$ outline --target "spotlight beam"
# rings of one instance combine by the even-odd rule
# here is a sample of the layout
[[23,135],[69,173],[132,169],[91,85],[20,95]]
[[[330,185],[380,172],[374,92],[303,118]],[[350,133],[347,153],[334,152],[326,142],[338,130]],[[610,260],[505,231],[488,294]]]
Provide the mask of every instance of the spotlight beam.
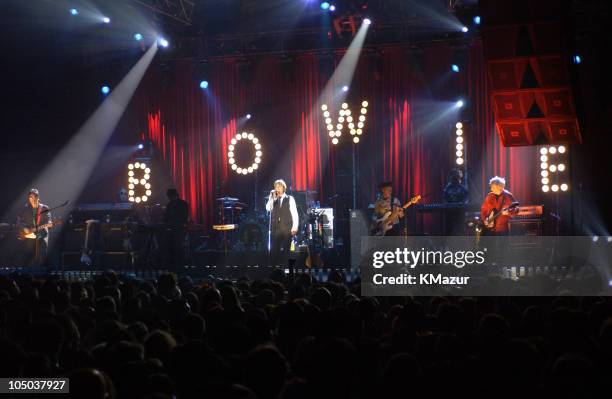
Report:
[[[73,204],[77,200],[91,175],[108,141],[157,51],[157,45],[153,44],[104,101],[79,129],[73,137],[34,181],[30,183],[15,201],[14,210],[18,208],[24,201],[30,188],[35,187],[40,190],[42,200],[50,205],[57,204],[68,200]],[[66,214],[71,210],[64,207],[59,216]]]

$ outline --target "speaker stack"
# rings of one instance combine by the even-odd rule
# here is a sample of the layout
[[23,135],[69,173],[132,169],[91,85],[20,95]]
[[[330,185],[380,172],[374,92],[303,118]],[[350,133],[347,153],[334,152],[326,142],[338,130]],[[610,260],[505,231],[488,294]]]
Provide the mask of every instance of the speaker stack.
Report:
[[523,146],[553,144],[581,144],[581,135],[575,109],[569,73],[571,54],[567,53],[570,46],[567,22],[562,16],[570,9],[567,1],[550,0],[528,1],[482,0],[480,4],[483,21],[483,42],[489,91],[493,106],[496,127],[504,146]]

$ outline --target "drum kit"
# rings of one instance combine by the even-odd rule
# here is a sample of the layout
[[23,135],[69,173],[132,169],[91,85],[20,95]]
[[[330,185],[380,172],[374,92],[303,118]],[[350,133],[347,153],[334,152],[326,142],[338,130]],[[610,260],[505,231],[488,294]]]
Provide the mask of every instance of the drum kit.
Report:
[[[269,215],[263,206],[250,207],[238,198],[226,196],[217,199],[216,224],[213,225],[213,229],[216,233],[215,242],[218,249],[226,251],[268,251],[268,237]],[[293,191],[292,195],[296,201],[300,223],[295,243],[297,248],[307,246],[310,250],[320,251],[320,249],[333,247],[333,208],[321,208],[320,203],[316,201],[317,191]],[[266,192],[259,197],[267,201],[270,192]]]

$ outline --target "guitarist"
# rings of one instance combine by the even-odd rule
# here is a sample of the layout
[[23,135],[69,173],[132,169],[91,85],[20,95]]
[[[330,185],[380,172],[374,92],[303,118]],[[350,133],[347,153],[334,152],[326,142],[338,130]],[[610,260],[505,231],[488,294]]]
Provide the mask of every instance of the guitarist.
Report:
[[392,196],[393,190],[392,182],[388,181],[389,182],[384,182],[379,185],[380,196],[376,202],[373,216],[373,220],[376,230],[376,222],[383,218],[388,212],[397,211],[397,217],[393,220],[391,229],[385,232],[375,231],[376,235],[394,236],[398,236],[402,235],[400,224],[400,219],[404,217],[404,211],[401,203],[397,198]]
[[505,190],[505,185],[506,181],[503,177],[495,176],[489,180],[490,190],[481,206],[480,217],[483,225],[491,215],[493,210],[495,214],[501,211],[500,215],[495,218],[493,227],[487,228],[486,235],[507,235],[509,231],[509,220],[512,214],[518,213],[519,209],[515,207],[509,210],[503,210],[517,201],[509,191]]
[[38,229],[38,226],[45,225],[52,221],[48,206],[41,203],[39,199],[39,191],[33,187],[29,192],[26,204],[24,208],[19,214],[17,220],[17,225],[22,229],[26,229],[36,233],[36,239],[26,239],[22,240],[23,250],[23,264],[27,266],[32,266],[39,267],[44,266],[46,261],[48,244],[48,228],[44,228]]

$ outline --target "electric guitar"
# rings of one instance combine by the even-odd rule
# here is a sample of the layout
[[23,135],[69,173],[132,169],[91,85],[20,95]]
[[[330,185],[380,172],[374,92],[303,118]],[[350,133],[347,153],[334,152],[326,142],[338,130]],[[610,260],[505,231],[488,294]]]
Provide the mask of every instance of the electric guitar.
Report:
[[406,209],[412,205],[417,203],[421,200],[421,195],[417,195],[400,207],[394,207],[394,209],[386,212],[382,217],[376,219],[372,231],[372,235],[384,236],[388,230],[390,230],[399,219],[399,215],[402,210]]
[[486,217],[481,226],[487,229],[491,229],[494,228],[496,219],[505,212],[508,211],[512,210],[519,206],[519,202],[513,202],[507,207],[499,211],[496,211],[496,209],[493,209],[490,214]]
[[25,227],[21,227],[18,234],[18,239],[22,240],[27,239],[35,239],[42,238],[47,233],[47,229],[52,228],[63,223],[60,219],[56,219],[44,224],[40,225],[36,227],[31,228]]

